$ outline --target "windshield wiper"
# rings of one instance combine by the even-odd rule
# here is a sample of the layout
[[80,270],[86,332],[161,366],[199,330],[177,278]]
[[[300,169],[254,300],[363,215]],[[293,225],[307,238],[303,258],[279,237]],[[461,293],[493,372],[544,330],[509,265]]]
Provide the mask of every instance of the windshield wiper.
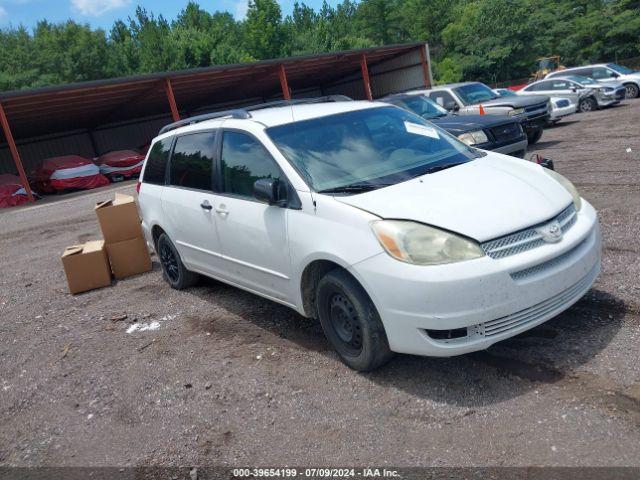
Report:
[[468,162],[450,162],[452,163],[447,163],[430,167],[416,175],[415,177],[420,176],[425,174],[429,174],[437,172],[467,163]]
[[318,193],[360,193],[365,192],[392,185],[393,184],[351,184],[348,185],[320,190],[319,189]]

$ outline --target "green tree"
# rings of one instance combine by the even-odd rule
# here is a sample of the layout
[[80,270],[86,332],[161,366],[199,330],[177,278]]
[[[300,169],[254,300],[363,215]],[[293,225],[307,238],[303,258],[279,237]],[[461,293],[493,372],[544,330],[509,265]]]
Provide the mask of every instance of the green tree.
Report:
[[279,4],[274,0],[250,0],[246,18],[244,24],[245,40],[249,53],[257,59],[264,59],[275,58],[279,56],[283,50],[284,45],[285,33],[283,28],[281,10]]

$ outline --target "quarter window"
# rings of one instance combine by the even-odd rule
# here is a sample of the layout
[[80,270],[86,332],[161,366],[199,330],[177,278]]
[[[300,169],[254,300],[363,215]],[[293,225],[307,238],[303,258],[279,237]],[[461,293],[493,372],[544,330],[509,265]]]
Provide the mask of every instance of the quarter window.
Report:
[[170,164],[170,184],[174,186],[184,187],[205,190],[212,190],[213,157],[215,144],[215,132],[204,132],[181,136],[177,138]]
[[242,133],[227,131],[223,135],[221,164],[222,184],[223,192],[249,198],[253,198],[253,185],[258,179],[267,178],[281,178],[281,171],[263,145],[254,138]]
[[165,176],[166,166],[169,156],[172,138],[165,138],[154,143],[150,150],[146,163],[143,179],[143,182],[152,184],[163,185],[165,184]]

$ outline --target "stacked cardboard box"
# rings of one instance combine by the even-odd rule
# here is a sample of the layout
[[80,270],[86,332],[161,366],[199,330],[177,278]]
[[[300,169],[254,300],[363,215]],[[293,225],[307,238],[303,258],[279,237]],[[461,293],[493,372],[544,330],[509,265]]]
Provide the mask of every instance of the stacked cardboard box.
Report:
[[74,294],[111,285],[111,272],[116,279],[121,279],[151,270],[151,261],[141,228],[136,202],[132,196],[116,194],[115,199],[98,203],[95,209],[104,239],[86,242],[85,244],[68,247],[62,255],[62,261],[69,287],[70,292]]
[[95,209],[104,239],[111,266],[112,271],[116,279],[120,279],[151,270],[151,262],[140,224],[137,206],[133,197],[128,195],[116,194],[115,199],[98,203]]

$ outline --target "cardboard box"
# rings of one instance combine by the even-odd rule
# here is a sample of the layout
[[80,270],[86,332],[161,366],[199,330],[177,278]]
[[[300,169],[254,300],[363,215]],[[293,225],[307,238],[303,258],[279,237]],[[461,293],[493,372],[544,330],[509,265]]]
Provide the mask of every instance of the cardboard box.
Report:
[[78,245],[67,247],[61,257],[67,279],[70,292],[74,294],[111,285],[111,273],[104,240],[97,240],[95,241],[89,241],[82,245]]
[[142,238],[135,238],[120,242],[107,244],[106,247],[111,265],[111,269],[116,279],[120,279],[124,278],[151,270],[152,266],[150,256],[147,248],[146,241]]
[[114,200],[100,202],[96,205],[95,209],[106,245],[136,238],[142,238],[143,234],[141,228],[138,210],[134,197],[117,193]]

